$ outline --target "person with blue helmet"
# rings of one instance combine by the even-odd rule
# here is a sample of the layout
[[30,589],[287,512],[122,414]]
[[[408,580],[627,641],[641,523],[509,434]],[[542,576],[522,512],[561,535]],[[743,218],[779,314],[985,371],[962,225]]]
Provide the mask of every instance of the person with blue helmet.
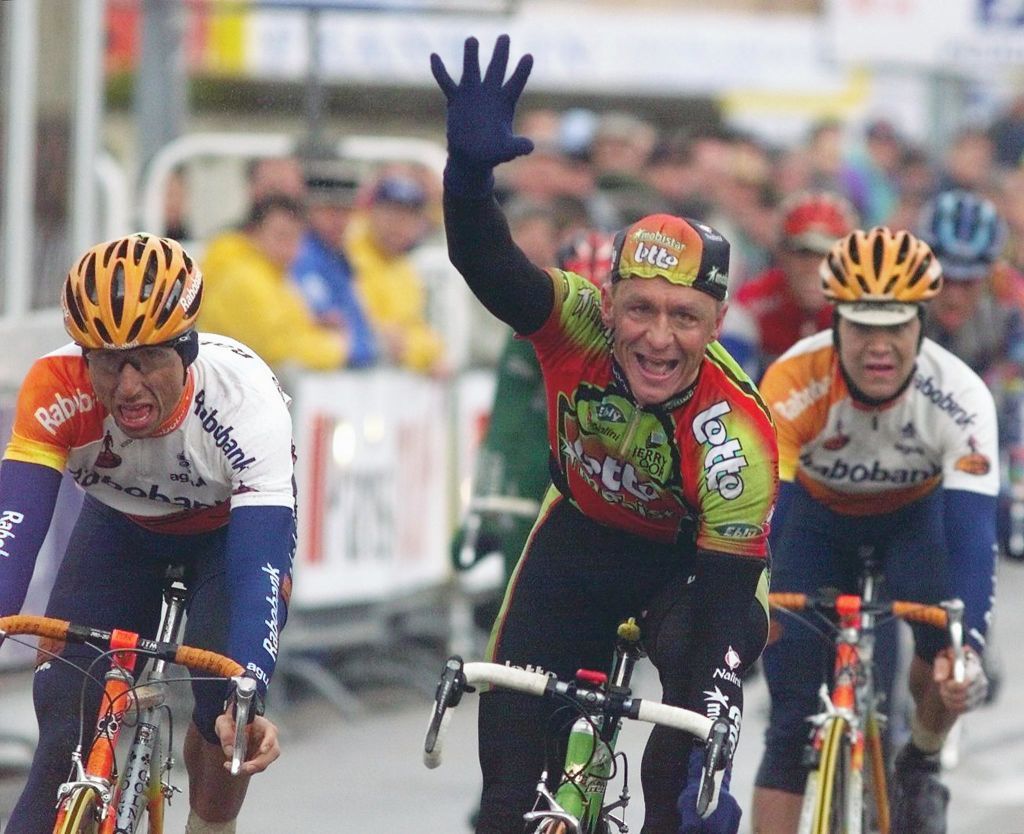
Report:
[[1008,359],[1018,365],[1024,364],[1024,276],[1016,272],[1002,257],[1007,238],[1007,226],[998,209],[990,199],[976,192],[955,189],[941,192],[924,206],[918,225],[918,235],[930,245],[942,264],[947,286],[932,307],[925,325],[925,335],[957,355],[983,376],[996,369],[996,365]]

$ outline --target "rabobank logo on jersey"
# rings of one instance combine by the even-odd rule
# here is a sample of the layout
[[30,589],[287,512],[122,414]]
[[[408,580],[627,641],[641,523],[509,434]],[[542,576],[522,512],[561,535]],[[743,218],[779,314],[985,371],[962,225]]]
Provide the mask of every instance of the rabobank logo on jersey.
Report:
[[976,411],[969,413],[957,400],[952,394],[942,390],[931,375],[927,376],[916,374],[914,380],[914,386],[921,395],[928,399],[938,408],[949,415],[955,422],[961,428],[973,425],[977,417]]
[[41,406],[35,410],[34,415],[36,419],[48,433],[55,436],[58,428],[77,413],[83,413],[91,411],[95,405],[95,400],[93,396],[77,388],[74,392],[66,396],[60,392],[55,393],[52,404],[47,406]]
[[231,435],[234,430],[232,425],[224,426],[218,418],[218,408],[207,409],[205,403],[205,389],[201,389],[195,393],[193,413],[201,420],[202,429],[213,437],[216,445],[222,451],[234,471],[242,472],[255,461],[255,457],[248,457],[245,451]]

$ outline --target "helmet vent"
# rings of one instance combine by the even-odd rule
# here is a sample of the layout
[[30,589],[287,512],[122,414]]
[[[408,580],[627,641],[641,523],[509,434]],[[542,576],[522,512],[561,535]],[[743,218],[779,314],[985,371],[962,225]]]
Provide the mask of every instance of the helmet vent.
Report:
[[93,324],[95,331],[99,334],[101,341],[107,344],[112,344],[113,341],[103,322],[96,316],[93,320]]
[[126,283],[124,265],[123,260],[119,260],[115,266],[113,273],[111,284],[111,307],[113,316],[113,320],[116,324],[120,325],[124,311],[124,307]]
[[90,302],[94,305],[99,305],[96,280],[96,254],[94,253],[87,258],[84,273],[83,288]]
[[86,327],[85,319],[79,306],[75,295],[70,286],[70,282],[65,284],[65,305],[68,312],[78,329],[84,331]]
[[149,298],[155,285],[160,268],[158,261],[157,253],[151,250],[147,259],[140,289],[140,300],[144,301]]
[[127,336],[125,341],[130,344],[136,339],[144,323],[144,316],[140,316],[135,319]]
[[[122,259],[126,257],[128,253],[128,248],[132,239],[129,238],[124,238],[115,243],[116,250],[115,252],[115,256]],[[105,258],[104,262],[109,261],[109,253]]]
[[140,263],[145,252],[146,246],[146,241],[144,237],[140,236],[135,236],[133,239],[133,249],[131,258],[133,263],[136,264]]
[[167,297],[162,304],[156,321],[157,327],[162,327],[170,317],[174,310],[182,294],[185,281],[183,272],[174,279]]

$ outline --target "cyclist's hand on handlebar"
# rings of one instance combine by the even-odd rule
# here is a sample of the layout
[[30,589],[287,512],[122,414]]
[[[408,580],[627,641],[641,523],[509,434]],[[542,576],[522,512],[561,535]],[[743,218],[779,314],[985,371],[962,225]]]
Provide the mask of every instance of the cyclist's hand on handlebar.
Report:
[[939,687],[939,693],[946,709],[957,715],[971,710],[984,703],[988,687],[988,680],[982,665],[980,655],[969,646],[964,647],[964,663],[965,673],[963,681],[956,681],[953,674],[954,664],[952,649],[945,649],[936,656],[933,665],[933,678]]
[[731,763],[727,766],[718,796],[717,806],[710,815],[702,819],[697,812],[697,804],[704,764],[704,747],[695,744],[689,756],[686,786],[680,796],[677,805],[680,817],[680,826],[677,834],[737,834],[742,813],[739,804],[729,791],[729,785],[731,778]]
[[533,141],[513,133],[513,121],[516,104],[532,69],[533,58],[530,54],[521,57],[509,79],[505,82],[509,53],[509,37],[501,34],[497,40],[492,56],[483,78],[480,73],[478,40],[472,37],[465,40],[462,75],[458,84],[452,79],[440,57],[433,53],[430,58],[432,72],[447,101],[447,123],[446,127],[449,158],[464,173],[471,172],[486,177],[494,166],[533,151]]
[[[246,759],[241,766],[241,775],[250,775],[263,771],[280,756],[280,749],[277,726],[263,716],[256,716],[247,727],[247,752]],[[230,706],[215,722],[215,730],[226,758],[224,767],[230,770],[236,727],[232,710]]]

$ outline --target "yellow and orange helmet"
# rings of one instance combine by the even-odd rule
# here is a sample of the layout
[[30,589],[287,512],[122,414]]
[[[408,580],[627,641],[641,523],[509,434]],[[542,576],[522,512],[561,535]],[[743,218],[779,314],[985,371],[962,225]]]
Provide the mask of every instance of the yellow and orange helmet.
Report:
[[836,242],[825,257],[820,267],[823,291],[828,299],[834,304],[866,302],[918,304],[930,300],[938,293],[942,285],[941,265],[927,244],[907,231],[893,231],[885,227],[875,227],[867,231],[856,230]]
[[126,349],[138,346],[168,343],[193,328],[202,300],[202,277],[199,268],[178,242],[144,233],[137,233],[98,244],[87,250],[67,275],[62,296],[62,306],[65,329],[74,341],[87,349]]

